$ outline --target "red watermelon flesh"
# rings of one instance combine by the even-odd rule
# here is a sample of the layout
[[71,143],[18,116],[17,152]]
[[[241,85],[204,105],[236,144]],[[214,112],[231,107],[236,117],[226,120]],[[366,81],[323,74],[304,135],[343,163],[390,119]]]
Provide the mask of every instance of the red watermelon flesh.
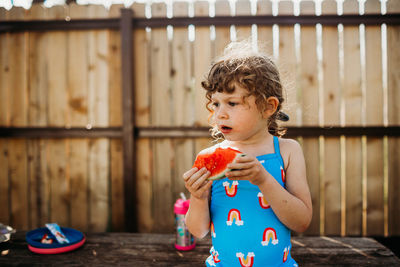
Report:
[[235,160],[239,156],[244,156],[244,154],[238,150],[228,147],[224,148],[218,147],[212,150],[209,149],[201,152],[198,155],[193,166],[199,169],[204,167],[211,172],[210,176],[207,180],[216,180],[224,178],[226,172],[230,170],[227,167],[227,165]]

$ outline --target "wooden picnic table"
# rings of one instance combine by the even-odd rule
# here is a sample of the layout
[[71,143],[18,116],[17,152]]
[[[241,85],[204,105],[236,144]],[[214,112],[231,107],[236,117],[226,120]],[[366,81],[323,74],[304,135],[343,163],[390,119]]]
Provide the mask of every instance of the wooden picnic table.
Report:
[[[208,256],[211,242],[209,238],[198,240],[196,250],[185,252],[177,251],[174,247],[174,234],[121,233],[90,233],[86,234],[87,241],[82,247],[74,251],[62,254],[52,255],[45,255],[35,254],[29,251],[25,239],[25,232],[18,232],[13,235],[6,248],[7,250],[1,252],[0,261],[0,266],[170,266],[191,266],[205,266],[204,261]],[[292,257],[302,266],[400,266],[400,260],[388,249],[373,239],[356,237],[292,237]]]

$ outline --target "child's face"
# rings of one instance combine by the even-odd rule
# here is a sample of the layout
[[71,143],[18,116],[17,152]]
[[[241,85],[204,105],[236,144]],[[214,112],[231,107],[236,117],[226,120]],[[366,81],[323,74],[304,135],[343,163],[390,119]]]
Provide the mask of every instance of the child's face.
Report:
[[211,98],[212,102],[212,107],[214,111],[213,117],[213,121],[217,126],[220,132],[224,135],[225,139],[232,141],[248,141],[266,132],[268,128],[267,117],[260,112],[255,102],[256,97],[253,95],[248,96],[248,91],[236,84],[235,89],[233,93],[219,92],[214,93]]

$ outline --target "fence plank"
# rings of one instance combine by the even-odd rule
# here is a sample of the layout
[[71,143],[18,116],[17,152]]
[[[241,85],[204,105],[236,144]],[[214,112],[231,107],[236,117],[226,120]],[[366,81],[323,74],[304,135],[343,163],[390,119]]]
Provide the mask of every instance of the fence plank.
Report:
[[[78,31],[70,31],[68,34],[68,54],[70,55],[68,61],[69,66],[67,76],[69,88],[68,89],[68,115],[69,120],[67,124],[72,127],[85,127],[88,123],[88,54],[88,32]],[[87,6],[79,5],[73,3],[68,6],[69,10],[69,15],[71,19],[81,19],[88,15]]]
[[3,100],[0,106],[0,126],[7,126],[10,120],[9,109],[9,91],[8,86],[9,80],[8,78],[10,74],[9,69],[9,58],[7,50],[9,39],[6,34],[0,34],[0,98]]
[[[272,26],[257,26],[257,35],[258,43],[262,51],[265,51],[268,55],[272,57],[273,53],[273,31]],[[260,0],[262,1],[257,1],[257,10],[256,14],[259,15],[268,15],[268,16],[272,15],[272,2],[269,0]]]
[[[400,125],[400,105],[398,104],[400,101],[400,93],[399,89],[400,79],[400,56],[398,46],[400,42],[400,26],[387,26],[387,55],[388,99],[388,121],[389,125]],[[397,189],[400,188],[400,166],[399,168],[400,156],[399,150],[400,144],[400,138],[389,138],[388,142],[389,152],[388,158],[389,170],[389,190],[388,203],[389,235],[400,235],[400,214],[399,210],[400,204],[400,197]],[[400,12],[400,1],[390,0],[387,3],[387,12],[390,13]]]
[[[125,226],[124,213],[124,201],[123,168],[123,146],[121,140],[117,139],[110,139],[110,174],[111,206],[111,231],[123,231]],[[109,37],[108,57],[109,59],[109,75],[110,77],[108,86],[109,94],[109,126],[122,126],[122,106],[121,59],[121,40],[119,31],[110,30],[108,33]],[[123,5],[112,5],[110,8],[109,17],[120,17],[120,9],[124,7]]]
[[39,140],[26,140],[27,162],[27,182],[29,194],[28,197],[29,198],[28,203],[28,219],[29,229],[33,229],[39,227],[40,227],[39,218],[40,212],[40,208],[38,204],[38,193],[40,192],[39,188],[40,174],[40,157],[38,157],[40,152],[39,147]]
[[[302,112],[302,125],[319,125],[318,117],[319,111],[319,100],[317,51],[316,28],[313,26],[301,26],[300,57],[301,58],[299,67],[301,71],[297,83],[299,86],[298,90],[302,100],[301,106]],[[308,234],[318,235],[320,231],[319,218],[319,203],[320,177],[319,172],[320,168],[315,167],[320,165],[319,141],[318,138],[303,138],[303,150],[306,159],[307,175],[308,182],[310,186],[314,208],[317,212],[313,219],[311,224],[307,231]],[[300,4],[300,15],[308,15],[315,14],[315,5],[313,1],[302,1]]]
[[[89,91],[88,95],[89,117],[89,123],[93,126],[107,127],[109,122],[108,89],[109,74],[108,69],[108,32],[104,30],[99,31],[94,31],[89,33]],[[89,179],[88,183],[89,189],[89,204],[90,208],[89,219],[89,226],[92,231],[104,231],[108,228],[109,208],[109,188],[108,184],[109,170],[109,140],[102,138],[89,141],[89,167]],[[107,11],[104,6],[93,6],[88,7],[88,16],[94,18],[104,18],[108,16]]]
[[50,189],[51,191],[50,184],[50,179],[48,171],[47,152],[47,146],[48,140],[39,140],[39,155],[38,164],[40,164],[38,173],[40,174],[39,185],[39,190],[37,194],[38,198],[38,217],[39,225],[42,226],[46,223],[50,221]]
[[[191,69],[191,44],[188,38],[188,29],[177,27],[173,29],[173,37],[171,41],[171,71],[172,101],[173,119],[173,126],[184,126],[193,124],[194,117],[194,112],[193,108],[194,104],[194,98],[192,84],[191,80],[192,76]],[[188,17],[188,6],[187,2],[175,2],[173,6],[173,17]]]
[[10,209],[11,201],[10,197],[9,172],[8,164],[9,166],[8,140],[4,139],[0,139],[0,203],[2,203],[2,208],[0,211],[0,221],[4,224],[10,224]]
[[111,190],[111,231],[124,231],[125,227],[125,222],[124,215],[125,217],[124,206],[124,196],[123,173],[123,145],[120,139],[110,141],[110,178],[111,188],[108,189]]
[[110,164],[111,188],[108,190],[111,190],[111,231],[123,231],[125,226],[124,213],[124,199],[123,176],[123,157],[122,153],[123,149],[122,142],[119,140],[112,140],[110,146],[111,160]]
[[[196,121],[194,122],[194,126],[208,126],[208,112],[205,107],[206,103],[205,92],[201,85],[201,81],[204,79],[211,64],[211,56],[210,31],[208,26],[201,26],[195,28],[194,57],[193,63],[194,65],[194,75],[195,85],[194,89],[195,95],[195,115]],[[195,16],[208,16],[208,2],[204,1],[198,1],[194,3],[195,12]]]
[[399,165],[400,159],[400,153],[399,149],[400,145],[400,138],[396,137],[389,137],[388,140],[388,167],[389,165],[388,173],[389,177],[388,192],[388,232],[389,236],[398,236],[400,233],[399,224],[400,226],[400,214],[399,210],[400,204],[400,197],[398,191],[400,187],[400,169]]
[[[90,106],[89,121],[92,126],[107,127],[109,122],[109,115],[108,98],[109,94],[108,89],[109,78],[108,63],[109,58],[108,53],[109,35],[107,30],[101,30],[99,31],[90,31],[89,35],[89,106]],[[109,15],[107,9],[101,5],[91,5],[87,10],[89,18],[105,18]]]
[[[115,126],[122,126],[122,98],[121,65],[121,40],[119,31],[115,30],[110,30],[107,32],[108,36],[108,66],[109,70],[108,89],[109,120],[108,124],[110,127]],[[120,9],[124,7],[123,5],[112,5],[109,12],[109,17],[113,17],[120,16]]]
[[[211,58],[212,52],[210,42],[210,34],[209,27],[196,27],[195,33],[196,39],[194,43],[194,58],[193,62],[194,66],[195,89],[196,109],[196,117],[195,126],[208,126],[208,122],[207,120],[209,113],[205,107],[206,102],[205,91],[201,86],[201,82],[204,78],[211,65]],[[208,2],[204,1],[197,1],[194,6],[195,16],[209,16]],[[209,139],[204,138],[200,138],[195,140],[194,150],[196,154],[210,145]],[[222,35],[218,40],[220,46],[227,39],[224,39],[225,35]],[[222,33],[225,31],[221,31],[218,33]]]
[[[2,100],[0,104],[0,125],[5,126],[9,126],[10,123],[9,106],[10,101],[9,96],[10,92],[9,87],[10,68],[9,63],[9,55],[8,51],[10,39],[8,34],[0,34],[0,99]],[[4,203],[4,209],[0,210],[0,221],[6,224],[10,224],[10,209],[11,201],[9,193],[10,194],[8,158],[9,157],[8,150],[8,141],[5,139],[0,139],[0,203]],[[0,8],[0,21],[4,21],[7,20],[8,12],[5,8]]]
[[169,139],[161,139],[159,140],[154,140],[153,143],[154,156],[153,167],[153,204],[152,208],[155,224],[153,230],[157,232],[169,232],[173,223],[173,215],[172,208],[173,204],[172,193],[172,183],[171,179],[173,154],[171,140]]
[[71,227],[85,231],[91,230],[88,224],[89,219],[88,216],[89,209],[88,188],[88,140],[82,139],[71,139],[69,142],[69,152],[68,156],[70,183],[70,195]]
[[[341,150],[339,138],[324,138],[324,148],[323,175],[321,183],[322,204],[321,211],[321,219],[323,223],[321,234],[332,235],[341,235],[341,188]],[[323,69],[323,77],[324,99],[323,107],[324,109],[323,119],[324,125],[340,125],[340,101],[341,95],[340,91],[339,62],[339,49],[338,28],[333,26],[323,26],[322,33]],[[322,14],[337,14],[336,0],[322,2]]]
[[[368,138],[366,146],[367,152],[367,222],[366,236],[383,236],[385,227],[384,216],[384,165],[383,142],[383,138]],[[365,54],[366,79],[365,83],[366,89],[366,125],[383,125],[383,120],[384,100],[382,78],[382,71],[381,26],[365,26],[365,46],[366,56]],[[365,13],[377,14],[381,12],[379,0],[368,0],[365,4]]]
[[[230,32],[230,28],[228,27],[215,27],[215,32],[216,34],[214,42],[214,51],[213,57],[216,58],[222,55],[225,47],[230,43],[231,39]],[[218,16],[229,16],[230,14],[230,5],[228,1],[226,0],[217,0],[215,3],[215,15]]]
[[[9,81],[10,113],[10,126],[20,126],[22,127],[27,125],[27,106],[25,102],[27,98],[28,91],[27,76],[27,65],[28,51],[27,47],[28,41],[28,32],[22,32],[8,35],[9,42],[6,51],[9,51],[9,68],[10,76],[8,77]],[[15,7],[10,10],[8,15],[10,19],[18,19],[23,20],[25,17],[25,10],[21,7]]]
[[[28,69],[29,73],[29,88],[28,123],[32,126],[45,126],[47,123],[47,104],[46,100],[47,90],[47,82],[48,78],[47,63],[48,58],[46,55],[47,51],[48,33],[42,32],[29,32],[29,65]],[[29,12],[28,18],[33,20],[38,19],[47,19],[47,8],[39,4],[33,4]]]
[[[67,32],[56,31],[49,36],[47,51],[48,63],[48,78],[47,82],[48,90],[47,98],[48,104],[48,126],[65,126],[67,119],[67,78],[66,76],[68,63],[67,50]],[[49,178],[48,183],[50,196],[49,197],[50,219],[62,225],[69,225],[70,221],[69,211],[70,207],[69,189],[69,172],[67,162],[68,144],[68,140],[61,140],[53,139],[47,141],[46,158],[48,163],[47,170]],[[49,19],[63,19],[66,15],[66,10],[61,6],[54,6],[48,10]]]
[[[3,101],[0,104],[0,126],[7,126],[9,123],[9,91],[8,87],[10,71],[9,63],[8,46],[9,38],[8,34],[4,33],[0,35],[0,97]],[[5,8],[0,7],[0,21],[4,21],[7,20],[8,12]]]
[[[46,126],[48,122],[47,115],[48,102],[47,101],[48,89],[47,85],[48,77],[47,60],[48,62],[47,51],[48,33],[38,32],[29,32],[29,43],[28,47],[29,53],[28,69],[29,73],[28,117],[28,125],[33,126]],[[45,172],[42,168],[42,162],[46,159],[42,157],[44,148],[42,140],[26,140],[27,148],[27,164],[29,199],[28,206],[29,220],[29,229],[32,229],[43,226],[42,220],[47,217],[44,212],[43,203],[45,189],[41,187],[41,183],[45,180]],[[33,4],[28,11],[27,18],[34,20],[48,19],[48,9],[39,4]]]
[[[175,110],[174,111],[174,125],[181,126],[193,125],[194,117],[194,90],[192,82],[192,45],[188,38],[188,28],[174,28],[171,46],[172,46],[171,61],[172,66],[171,75],[171,80]],[[174,155],[173,163],[175,168],[172,177],[173,199],[178,198],[180,192],[186,191],[182,177],[183,173],[190,169],[194,160],[194,141],[189,139],[172,140]],[[173,5],[173,17],[188,17],[188,2],[175,2]]]
[[[150,125],[150,96],[151,98],[150,89],[150,53],[151,55],[150,46],[150,34],[146,33],[145,29],[136,28],[134,31],[134,40],[133,38],[134,46],[134,60],[135,80],[134,82],[136,91],[135,94],[135,122],[138,127]],[[135,3],[132,7],[133,8],[134,16],[140,18],[144,17],[145,8],[144,4]]]
[[54,222],[56,222],[60,225],[70,225],[69,207],[70,207],[69,183],[67,175],[67,150],[66,141],[64,140],[51,139],[47,141],[46,156],[47,161],[48,185],[50,187],[49,194],[50,192],[49,201],[50,215],[49,219]]
[[[49,35],[47,44],[48,70],[47,82],[48,88],[48,120],[49,126],[58,126],[62,127],[65,126],[67,115],[67,81],[66,76],[68,63],[67,50],[67,32],[56,31]],[[63,6],[54,6],[48,10],[48,15],[50,19],[63,19],[67,13]]]
[[[343,95],[342,95],[345,107],[345,121],[347,126],[356,125],[361,125],[362,100],[361,79],[360,52],[360,43],[359,28],[356,26],[345,26],[343,30],[344,64],[344,68]],[[362,149],[361,138],[346,138],[346,229],[346,235],[362,235],[362,220],[363,216],[362,209],[363,196],[362,177]],[[358,14],[358,1],[352,0],[344,2],[343,9],[346,14]]]
[[[209,126],[208,120],[209,114],[205,107],[206,99],[205,92],[200,85],[200,83],[207,74],[213,59],[211,58],[212,50],[210,51],[207,41],[209,40],[209,30],[205,27],[198,27],[196,30],[196,38],[194,51],[200,51],[200,54],[195,53],[194,63],[195,77],[195,90],[198,112],[195,114],[203,120],[200,124],[195,122],[195,125]],[[231,42],[230,29],[227,27],[216,27],[215,51],[217,56],[221,56],[225,47]],[[230,15],[230,4],[223,1],[216,1],[215,5],[216,11],[216,15]],[[211,146],[211,138],[200,138],[195,140],[194,151],[195,151],[195,155],[205,148]],[[204,0],[195,5],[195,16],[208,16],[208,4]]]
[[[68,119],[67,124],[73,127],[83,127],[87,125],[89,121],[88,114],[88,52],[88,33],[80,31],[70,31],[68,34],[68,43],[69,65],[67,74],[68,86]],[[88,140],[82,139],[76,139],[69,142],[69,164],[70,186],[71,226],[77,229],[89,230],[88,223],[89,220],[88,215],[89,210],[88,191]],[[81,19],[86,17],[88,13],[88,7],[73,3],[68,6],[69,10],[69,15],[71,19]]]
[[50,185],[47,168],[47,160],[46,153],[47,141],[43,140],[34,139],[30,140],[26,140],[27,160],[27,181],[29,191],[28,196],[29,200],[28,205],[28,213],[29,217],[28,219],[29,229],[32,229],[45,226],[43,225],[50,221],[49,207],[50,191]]
[[153,192],[158,192],[153,189],[152,181],[153,175],[153,162],[152,157],[151,142],[148,138],[144,139],[138,139],[137,151],[137,155],[141,157],[137,157],[137,174],[138,172],[137,191],[138,200],[137,207],[138,213],[137,217],[138,229],[139,232],[149,232],[153,231],[154,226],[154,222],[152,206],[152,200]]
[[[172,124],[171,101],[171,90],[169,82],[170,78],[170,71],[169,42],[167,36],[167,31],[165,27],[158,29],[152,29],[151,36],[151,121],[153,125],[162,126],[168,126]],[[160,139],[158,140],[153,140],[154,159],[153,166],[153,191],[154,189],[152,210],[155,223],[154,230],[158,232],[166,232],[170,231],[170,226],[173,225],[173,217],[171,209],[173,204],[172,195],[172,179],[171,175],[173,170],[171,165],[172,155],[172,145],[170,139]],[[158,3],[151,6],[153,17],[166,17],[166,7],[165,3]]]
[[[27,66],[28,58],[28,33],[19,33],[8,36],[7,51],[9,51],[9,70],[10,74],[9,78],[10,122],[10,126],[27,126],[27,111],[26,100],[28,96]],[[9,223],[16,229],[28,229],[29,225],[28,208],[28,201],[27,164],[26,141],[18,139],[10,139],[8,142],[9,164],[8,165],[10,193],[10,219]],[[10,10],[8,15],[10,19],[17,19],[24,20],[26,11],[22,8],[17,7]]]
[[11,194],[10,198],[11,206],[11,210],[10,219],[9,223],[16,229],[21,230],[27,230],[29,226],[28,215],[28,201],[29,203],[28,194],[27,171],[27,164],[26,141],[18,139],[9,139],[8,142],[9,168],[9,183]]
[[[388,121],[389,125],[400,125],[400,105],[398,105],[400,98],[400,93],[398,89],[400,82],[400,70],[399,65],[400,65],[398,49],[400,30],[400,26],[389,25],[387,28],[387,41],[388,77]],[[389,13],[400,12],[400,2],[391,0],[387,2],[387,12]]]
[[[301,38],[300,42],[301,52],[300,58],[301,58],[299,67],[301,71],[298,83],[299,86],[298,93],[301,97],[302,102],[301,105],[302,116],[301,120],[303,125],[308,126],[314,126],[319,124],[319,87],[318,80],[317,51],[316,28],[313,26],[301,26]],[[314,15],[315,13],[314,1],[302,1],[300,4],[300,15]]]
[[[247,16],[251,15],[251,4],[249,0],[239,0],[235,1],[235,12],[237,16]],[[236,37],[238,41],[246,39],[250,39],[251,41],[252,35],[252,31],[251,26],[236,26]]]
[[[172,122],[172,117],[170,104],[171,98],[171,91],[169,87],[169,76],[170,60],[168,52],[169,45],[166,28],[153,28],[151,31],[151,87],[152,91],[151,96],[151,123],[155,126],[170,126]],[[152,4],[151,8],[153,17],[166,17],[166,5],[163,3],[158,3],[156,4]]]
[[[323,26],[322,34],[323,66],[323,77],[324,99],[324,116],[323,121],[325,125],[329,125],[336,126],[340,125],[340,87],[339,64],[339,49],[338,30],[337,26]],[[330,15],[337,14],[337,5],[335,0],[322,2],[322,15]]]
[[109,168],[110,163],[108,160],[109,140],[102,138],[97,140],[90,140],[88,148],[89,158],[88,162],[89,176],[88,187],[89,185],[89,229],[94,232],[105,231],[109,230],[108,219],[110,214],[109,205]]
[[[294,125],[298,125],[298,120],[297,111],[298,107],[297,94],[297,87],[295,83],[296,71],[296,53],[295,48],[294,27],[290,26],[279,26],[279,50],[278,65],[281,72],[281,79],[285,89],[286,97],[286,103],[284,104],[284,108],[288,115],[289,115],[290,119],[285,125],[290,126]],[[280,15],[293,15],[293,2],[286,0],[279,2],[278,11]]]
[[366,235],[371,236],[383,236],[385,227],[384,216],[384,165],[383,142],[383,138],[368,138],[367,145],[367,176],[367,231]]
[[321,213],[324,212],[324,225],[322,233],[326,235],[341,235],[341,207],[341,158],[341,150],[339,138],[324,138],[324,176],[322,189],[324,196],[324,201],[323,203],[324,207]]
[[[135,85],[135,106],[136,110],[135,115],[135,121],[138,126],[150,126],[150,65],[150,33],[146,33],[146,29],[134,29],[134,55]],[[153,175],[152,170],[152,160],[151,156],[152,152],[152,141],[147,138],[137,139],[137,182],[136,180],[138,201],[137,206],[137,220],[139,232],[148,232],[152,231],[154,222],[152,208],[152,194],[153,196],[152,179]],[[145,8],[144,4],[135,3],[132,7],[133,8],[135,17],[144,17]]]

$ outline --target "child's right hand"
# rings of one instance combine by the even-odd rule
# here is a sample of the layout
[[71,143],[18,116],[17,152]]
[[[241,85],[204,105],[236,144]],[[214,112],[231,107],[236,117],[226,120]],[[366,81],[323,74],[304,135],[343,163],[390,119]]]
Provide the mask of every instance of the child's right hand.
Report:
[[211,189],[212,181],[208,181],[207,179],[210,175],[210,173],[207,169],[203,167],[202,169],[198,170],[197,168],[193,168],[183,174],[183,178],[185,182],[185,186],[191,194],[194,197],[200,199],[208,199]]

